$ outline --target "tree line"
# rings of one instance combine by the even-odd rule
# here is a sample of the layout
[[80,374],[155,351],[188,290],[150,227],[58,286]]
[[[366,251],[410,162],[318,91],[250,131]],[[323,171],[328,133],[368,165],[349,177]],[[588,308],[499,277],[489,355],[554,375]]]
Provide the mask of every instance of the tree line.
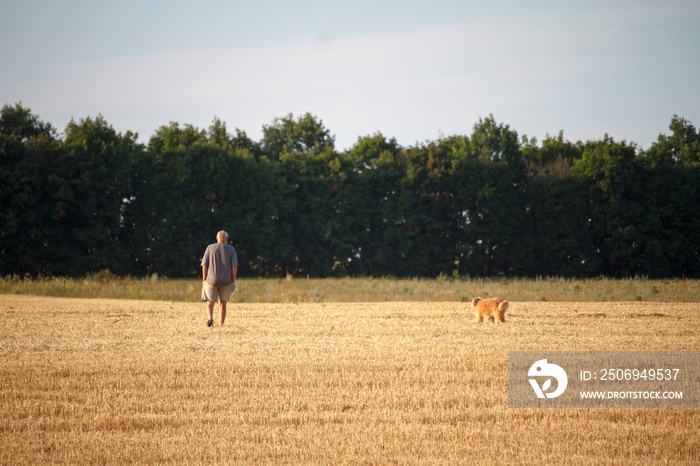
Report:
[[0,275],[82,276],[107,269],[116,275],[190,277],[199,275],[200,257],[219,229],[226,229],[239,254],[241,275],[263,277],[296,276],[384,276],[407,277],[465,276],[660,277],[700,277],[700,135],[690,122],[674,115],[668,136],[663,134],[646,150],[606,135],[598,140],[574,143],[564,139],[562,132],[539,141],[518,136],[517,132],[490,116],[478,120],[469,135],[455,135],[405,148],[379,133],[362,137],[348,150],[336,151],[332,133],[312,114],[284,116],[263,127],[261,141],[253,141],[241,129],[229,134],[225,124],[216,117],[208,129],[174,123],[159,127],[145,145],[131,132],[119,133],[101,116],[70,122],[60,138],[54,127],[20,104],[4,105],[0,117],[0,199]]

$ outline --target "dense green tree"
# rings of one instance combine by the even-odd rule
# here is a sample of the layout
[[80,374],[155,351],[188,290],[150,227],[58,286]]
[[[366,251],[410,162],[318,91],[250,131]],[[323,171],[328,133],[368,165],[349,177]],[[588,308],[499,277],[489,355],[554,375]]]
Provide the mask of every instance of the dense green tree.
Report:
[[319,276],[328,275],[335,262],[349,253],[340,251],[342,247],[336,240],[336,235],[341,234],[338,224],[340,220],[337,214],[335,205],[340,195],[333,187],[338,185],[337,177],[339,173],[339,155],[328,148],[324,152],[308,154],[283,152],[276,173],[280,180],[278,195],[282,205],[276,223],[276,238],[287,247],[280,256],[282,266],[286,273]]
[[188,125],[182,131],[177,123],[159,129],[149,145],[149,157],[151,161],[152,180],[138,209],[144,213],[150,235],[147,261],[149,272],[175,276],[188,276],[197,274],[202,254],[207,245],[213,242],[217,231],[224,229],[230,233],[230,242],[238,248],[240,264],[251,274],[264,274],[274,256],[271,251],[274,247],[273,223],[276,213],[274,194],[269,188],[273,183],[272,169],[266,161],[257,161],[250,152],[251,148],[236,144],[236,139],[230,137],[222,123],[216,120],[207,132]]
[[307,155],[318,154],[334,150],[334,139],[329,130],[324,127],[322,121],[309,113],[295,119],[292,113],[282,118],[277,118],[269,125],[263,125],[262,153],[271,160],[278,161],[284,153],[287,158],[302,154]]
[[31,113],[31,109],[23,107],[21,103],[16,103],[13,107],[6,103],[1,110],[0,123],[0,134],[16,136],[22,141],[34,138],[45,137],[52,139],[56,139],[56,131],[50,123],[40,120],[38,116]]
[[573,174],[570,159],[561,157],[553,160],[530,175],[530,191],[531,209],[528,213],[532,223],[533,259],[529,268],[529,275],[552,275],[551,270],[558,270],[557,275],[577,277],[596,275],[600,255],[595,250],[592,238],[600,236],[597,219],[594,219],[592,210],[601,201],[594,194],[588,191],[586,180]]
[[257,143],[237,128],[233,137],[217,117],[206,130],[171,122],[156,131],[145,148],[133,133],[119,134],[101,116],[70,122],[61,141],[53,128],[20,104],[3,106],[0,118],[0,274],[85,275],[109,268],[115,274],[198,276],[201,254],[220,228],[229,231],[246,276],[314,275],[431,276],[456,273],[462,276],[522,275],[700,277],[700,135],[691,123],[674,115],[669,128],[646,152],[606,136],[600,140],[571,143],[560,134],[541,141],[522,139],[509,127],[490,116],[475,123],[471,135],[455,135],[405,148],[380,133],[360,138],[351,149],[338,154],[329,130],[314,115],[286,116],[263,128],[263,139]]
[[460,238],[461,232],[457,223],[458,212],[454,173],[454,154],[451,140],[442,140],[435,143],[429,143],[411,148],[407,151],[405,175],[401,183],[400,207],[404,217],[400,241],[403,267],[401,275],[437,276],[441,273],[451,273],[455,268],[456,255],[455,244]]
[[17,104],[13,106],[5,105],[0,113],[0,205],[0,274],[35,275],[39,273],[49,275],[57,272],[53,263],[49,243],[54,235],[62,236],[62,232],[52,227],[53,220],[60,218],[61,209],[54,204],[54,197],[46,183],[52,177],[56,177],[56,160],[63,153],[60,144],[54,137],[54,132],[50,124],[43,122],[28,109]]
[[618,143],[607,135],[600,141],[590,141],[585,144],[581,159],[575,161],[573,167],[576,174],[588,180],[588,201],[593,207],[590,218],[591,226],[587,233],[596,257],[592,262],[600,269],[600,273],[612,276],[627,276],[634,275],[639,266],[640,228],[644,220],[644,209],[640,201],[641,187],[638,183],[637,172],[634,162],[636,155],[636,147],[625,142]]
[[592,218],[591,207],[596,201],[590,199],[584,179],[575,175],[572,166],[573,162],[581,158],[583,150],[583,144],[579,142],[575,144],[564,139],[562,131],[555,137],[547,136],[539,146],[536,140],[530,141],[525,140],[523,147],[529,191],[530,201],[528,216],[532,226],[531,238],[533,259],[527,269],[527,275],[551,275],[551,270],[559,270],[562,275],[573,277],[589,275],[591,267],[595,267],[593,248],[589,243]]
[[278,264],[282,272],[301,275],[327,276],[337,262],[342,262],[349,253],[349,247],[336,239],[343,235],[338,225],[341,221],[335,211],[339,193],[332,188],[338,184],[337,177],[342,175],[342,162],[334,147],[334,139],[320,121],[308,113],[296,119],[291,114],[284,118],[274,120],[273,124],[263,127],[262,153],[264,158],[275,162],[275,173],[278,180],[276,184],[276,212],[273,225],[274,233],[273,261]]
[[[87,118],[79,122],[71,121],[65,131],[65,154],[57,163],[58,178],[49,177],[49,186],[56,197],[56,205],[60,207],[59,226],[65,243],[57,245],[57,252],[73,255],[73,266],[66,272],[70,274],[93,272],[106,269],[119,274],[127,274],[130,270],[130,251],[121,230],[123,225],[123,215],[133,191],[134,161],[143,148],[136,142],[136,136],[130,132],[123,135],[115,131],[101,116],[94,118]],[[53,180],[59,184],[53,187]]]
[[[583,150],[583,143],[579,142],[573,143],[564,139],[563,131],[560,131],[556,138],[548,135],[539,146],[536,139],[529,141],[524,136],[522,147],[523,157],[527,165],[528,173],[533,175],[536,171],[541,175],[553,174],[556,178],[568,172],[572,161],[581,158]],[[556,171],[561,168],[563,173]]]
[[[80,275],[108,268],[117,273],[130,273],[128,246],[124,244],[121,226],[125,204],[131,193],[131,158],[140,150],[131,132],[125,135],[117,134],[102,117],[88,118],[78,123],[71,121],[65,130],[66,136],[64,143],[55,140],[49,125],[43,124],[26,109],[11,108],[12,125],[2,123],[4,128],[14,128],[15,133],[3,136],[3,174],[7,211],[3,219],[4,233],[8,246],[2,250],[13,250],[15,258],[4,260],[3,268],[11,272],[35,274]],[[24,122],[17,119],[18,114],[26,118]]]
[[687,120],[674,116],[669,127],[672,132],[671,136],[659,135],[658,139],[636,162],[644,175],[643,184],[643,202],[648,215],[644,226],[647,239],[643,253],[643,273],[653,276],[697,276],[700,272],[700,135]]
[[343,229],[346,233],[351,246],[351,253],[348,259],[348,271],[353,274],[376,276],[401,275],[418,275],[417,271],[410,272],[410,266],[405,263],[406,257],[414,252],[410,250],[406,237],[410,233],[402,203],[402,199],[404,195],[402,182],[407,165],[407,152],[399,146],[395,139],[386,139],[380,132],[373,135],[359,138],[357,142],[345,155],[349,167],[346,172],[345,183],[334,188],[344,202],[340,217],[344,223]]
[[670,136],[660,135],[656,144],[657,152],[669,152],[672,159],[684,166],[689,167],[697,167],[700,163],[700,134],[690,122],[683,118],[681,118],[675,114],[669,127],[673,133]]
[[[186,149],[198,144],[202,145],[210,142],[210,139],[216,140],[220,136],[213,135],[208,138],[206,130],[201,130],[187,123],[181,128],[178,122],[170,122],[170,124],[159,127],[149,141],[148,149],[152,154],[170,153]],[[213,126],[215,134],[217,124],[215,120]]]
[[[532,262],[531,226],[527,216],[528,198],[525,162],[520,147],[517,133],[507,125],[496,123],[492,116],[481,120],[475,125],[463,157],[468,161],[461,161],[459,169],[472,192],[466,195],[470,202],[462,207],[468,222],[466,230],[468,250],[464,252],[460,261],[460,270],[471,275],[521,274],[527,272],[527,265]],[[464,166],[469,167],[471,173],[465,174]]]

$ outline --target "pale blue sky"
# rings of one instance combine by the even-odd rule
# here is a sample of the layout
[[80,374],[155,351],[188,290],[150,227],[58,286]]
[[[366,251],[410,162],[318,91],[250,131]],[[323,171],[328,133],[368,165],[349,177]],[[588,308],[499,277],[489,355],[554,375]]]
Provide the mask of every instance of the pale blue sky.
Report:
[[259,141],[262,127],[277,117],[311,112],[335,135],[338,150],[352,147],[358,137],[380,132],[406,146],[455,134],[470,134],[474,123],[490,114],[523,135],[540,139],[563,130],[566,140],[601,139],[606,132],[616,139],[632,141],[645,148],[665,132],[674,113],[700,125],[700,2],[695,0],[631,1],[379,1],[156,1],[0,0],[0,104],[20,102],[62,131],[70,120],[102,114],[118,132],[136,131],[146,143],[157,127],[173,121],[207,128],[215,116],[224,121],[231,133],[238,127]]

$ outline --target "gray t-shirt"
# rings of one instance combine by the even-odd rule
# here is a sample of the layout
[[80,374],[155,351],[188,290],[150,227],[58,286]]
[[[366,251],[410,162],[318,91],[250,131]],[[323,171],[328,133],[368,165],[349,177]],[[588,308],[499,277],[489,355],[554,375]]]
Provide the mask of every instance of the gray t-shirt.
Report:
[[238,267],[238,262],[237,253],[234,247],[230,245],[222,243],[209,244],[205,252],[201,264],[208,267],[206,280],[207,284],[216,287],[229,286],[232,282],[232,267]]

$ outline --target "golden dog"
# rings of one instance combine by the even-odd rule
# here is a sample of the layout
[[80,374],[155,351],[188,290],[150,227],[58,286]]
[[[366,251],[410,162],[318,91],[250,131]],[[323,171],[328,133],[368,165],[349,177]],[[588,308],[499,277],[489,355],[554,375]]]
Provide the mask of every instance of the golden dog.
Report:
[[509,302],[498,298],[492,298],[484,299],[480,297],[477,297],[472,300],[471,308],[474,310],[477,323],[483,322],[485,316],[495,324],[498,322],[505,323],[505,314],[509,307]]

